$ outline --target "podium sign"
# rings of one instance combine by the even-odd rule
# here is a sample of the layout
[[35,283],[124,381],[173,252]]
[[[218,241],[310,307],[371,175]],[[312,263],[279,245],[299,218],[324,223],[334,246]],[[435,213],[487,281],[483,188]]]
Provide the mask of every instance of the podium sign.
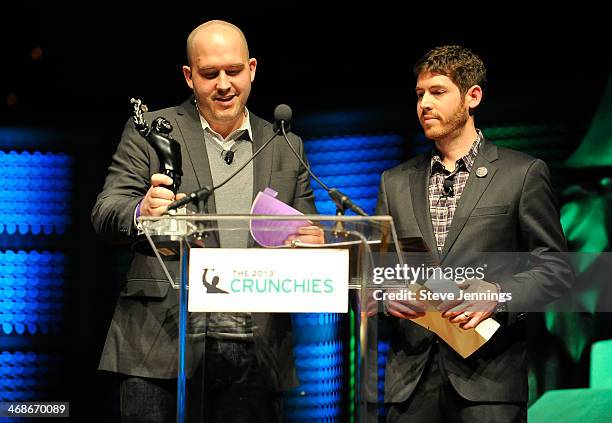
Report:
[[348,307],[349,250],[312,248],[296,249],[226,249],[192,248],[190,252],[188,281],[189,285],[188,312],[316,312],[347,313]]

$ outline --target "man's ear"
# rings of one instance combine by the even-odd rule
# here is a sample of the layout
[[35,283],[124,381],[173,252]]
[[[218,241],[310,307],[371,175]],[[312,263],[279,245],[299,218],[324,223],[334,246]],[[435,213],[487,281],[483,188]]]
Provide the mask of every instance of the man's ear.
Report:
[[255,77],[256,70],[257,64],[257,60],[254,58],[250,58],[248,64],[249,66],[251,83],[254,81]]
[[478,85],[474,85],[467,91],[465,99],[468,106],[470,110],[476,109],[482,100],[483,94],[482,88]]
[[193,88],[192,73],[190,67],[186,65],[185,64],[182,68],[185,80],[190,89],[193,90],[194,86]]

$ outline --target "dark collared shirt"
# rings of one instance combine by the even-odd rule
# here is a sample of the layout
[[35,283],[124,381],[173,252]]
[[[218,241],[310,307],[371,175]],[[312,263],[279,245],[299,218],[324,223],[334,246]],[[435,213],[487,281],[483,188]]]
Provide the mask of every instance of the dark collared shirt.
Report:
[[[453,172],[449,172],[444,166],[439,152],[434,147],[431,158],[431,174],[429,182],[429,204],[434,234],[438,251],[442,251],[458,204],[465,187],[470,172],[472,168],[483,139],[482,133],[478,129],[478,136],[467,154],[456,161],[456,165]],[[449,182],[452,182],[452,189],[444,189],[444,180],[448,180],[447,184],[450,188]]]

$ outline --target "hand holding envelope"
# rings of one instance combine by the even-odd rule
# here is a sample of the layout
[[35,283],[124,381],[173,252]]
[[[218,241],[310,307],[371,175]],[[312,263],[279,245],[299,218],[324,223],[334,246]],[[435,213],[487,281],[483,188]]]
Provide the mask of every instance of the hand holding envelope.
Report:
[[[497,301],[492,300],[456,299],[442,302],[437,308],[443,312],[441,317],[448,318],[451,323],[459,323],[460,327],[464,329],[470,329],[476,327],[479,323],[492,315],[497,305]],[[457,284],[458,288],[469,294],[478,293],[499,292],[497,285],[487,282],[481,279],[473,278]]]
[[[500,326],[498,322],[488,317],[490,313],[486,315],[484,309],[473,309],[484,316],[472,327],[462,326],[446,317],[441,310],[453,310],[453,314],[467,307],[462,300],[453,302],[433,299],[429,300],[423,298],[434,298],[434,293],[445,294],[452,292],[458,292],[462,286],[468,290],[472,285],[471,291],[476,292],[487,287],[476,283],[455,285],[453,281],[441,280],[429,280],[423,285],[416,283],[410,284],[407,288],[413,295],[411,300],[395,300],[387,301],[385,305],[388,313],[400,318],[409,319],[413,322],[436,334],[464,358],[470,356],[490,339]],[[392,291],[387,289],[387,293]]]
[[[416,299],[388,300],[385,302],[385,306],[387,313],[399,318],[412,319],[425,316],[425,312],[428,311],[428,306],[426,303],[415,298]],[[386,294],[391,294],[401,291],[398,289],[388,289]]]
[[[451,323],[448,318],[445,318],[440,311],[426,311],[422,317],[412,318],[412,321],[429,330],[435,333],[459,354],[464,358],[468,357],[486,343],[494,334],[499,329],[500,324],[493,319],[489,318],[485,318],[472,328],[461,327],[456,323]],[[415,283],[410,286],[410,290],[417,293],[417,298],[421,297],[418,293],[424,290],[429,291],[427,287]],[[439,309],[443,301],[425,301],[429,306],[433,306]]]

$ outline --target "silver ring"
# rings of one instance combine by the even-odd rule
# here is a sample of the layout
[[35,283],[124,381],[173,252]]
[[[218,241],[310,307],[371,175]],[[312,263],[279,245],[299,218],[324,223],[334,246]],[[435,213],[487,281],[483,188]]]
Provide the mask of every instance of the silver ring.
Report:
[[293,239],[291,242],[291,246],[294,248],[295,248],[298,240],[297,239]]
[[470,318],[470,315],[466,312],[461,313],[467,318]]

